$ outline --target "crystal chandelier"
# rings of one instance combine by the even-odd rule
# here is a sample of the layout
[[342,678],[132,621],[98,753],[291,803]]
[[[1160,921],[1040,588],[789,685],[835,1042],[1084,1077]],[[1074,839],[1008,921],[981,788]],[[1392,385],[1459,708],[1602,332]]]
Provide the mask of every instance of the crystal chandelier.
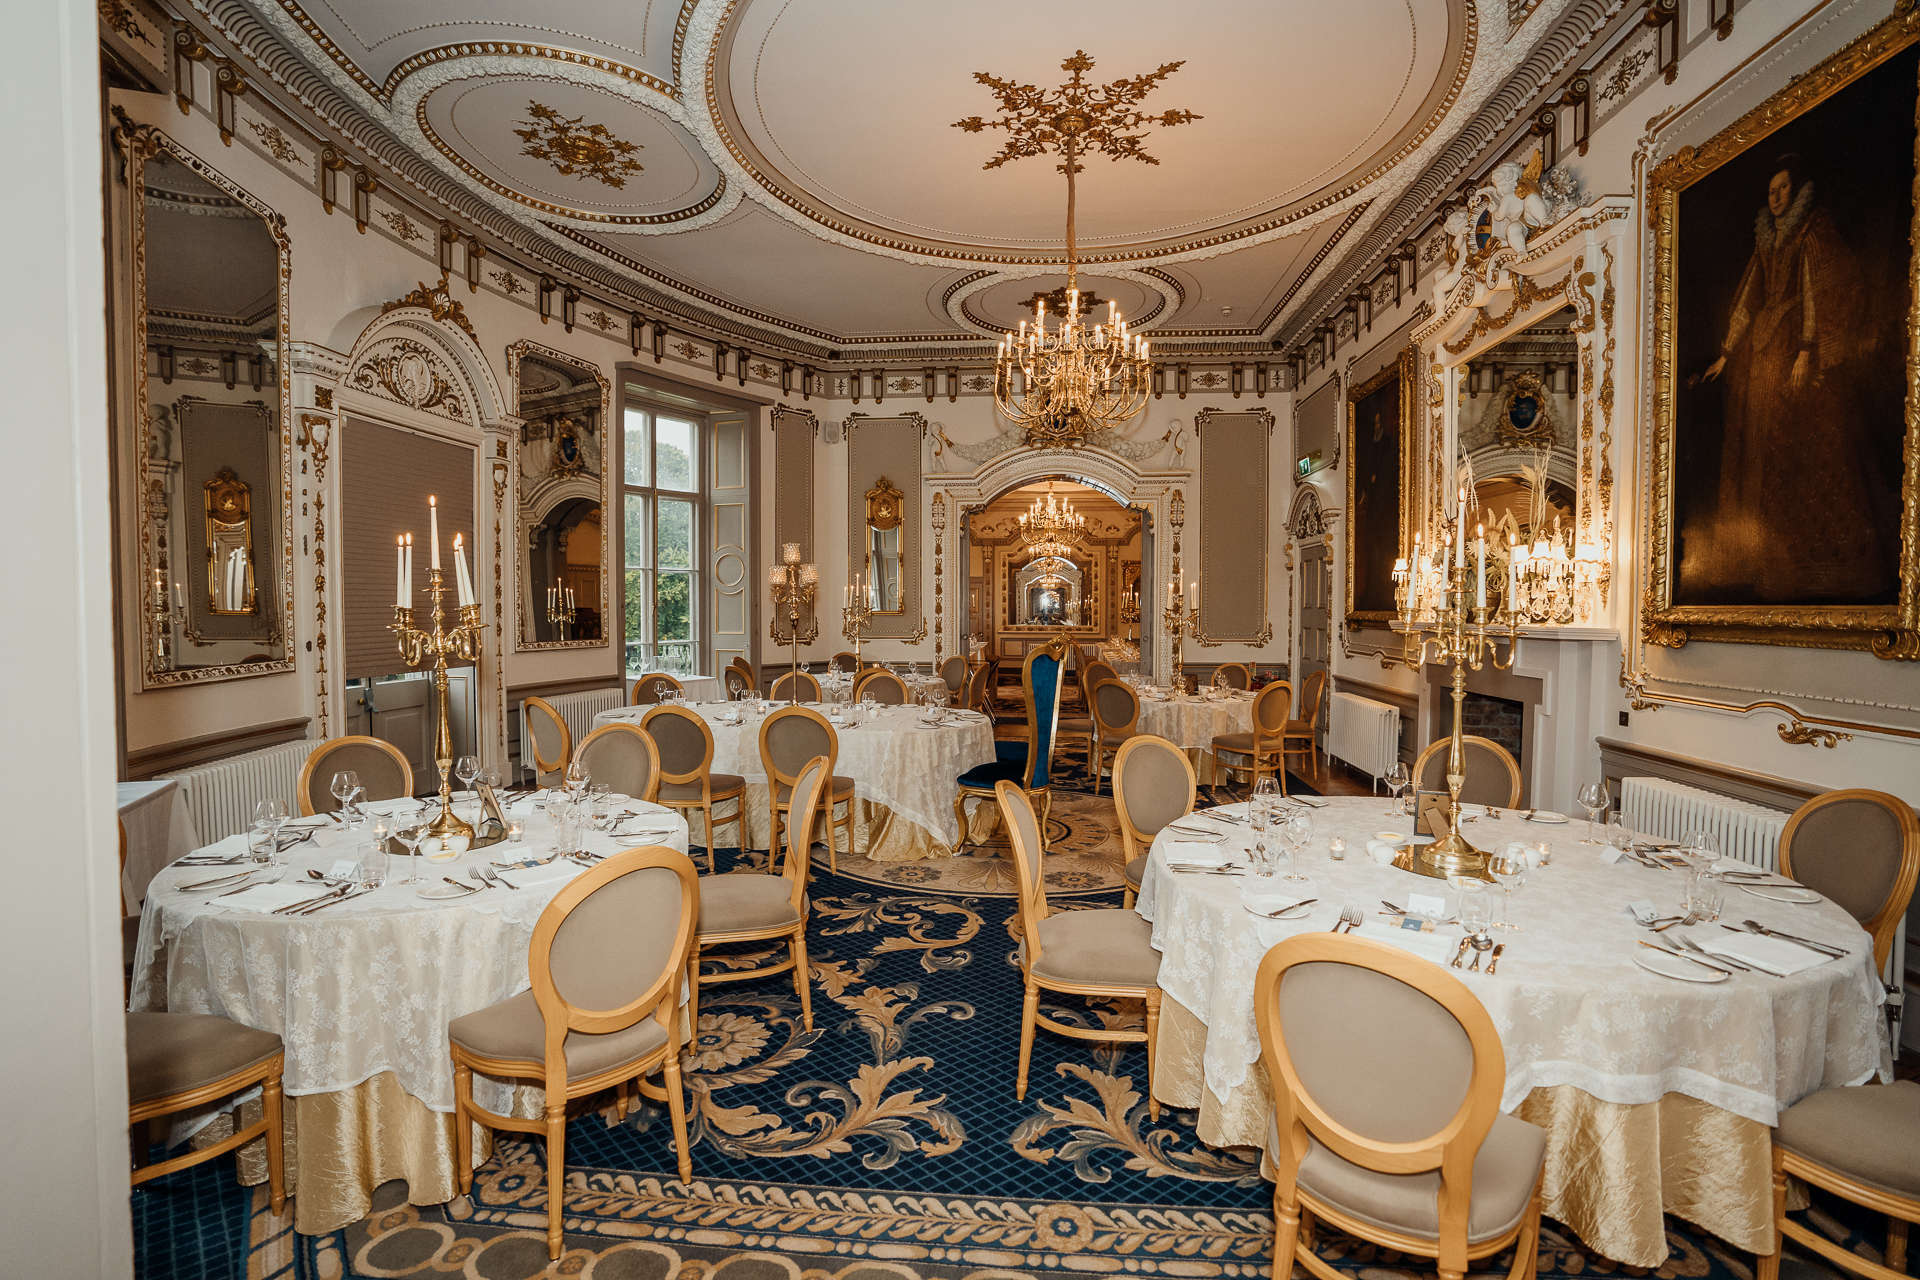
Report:
[[984,165],[989,169],[1026,156],[1056,153],[1063,157],[1059,168],[1067,176],[1067,303],[1054,328],[1048,329],[1045,297],[1036,297],[1034,319],[1007,333],[998,348],[995,371],[995,405],[1010,422],[1026,431],[1029,446],[1075,446],[1140,414],[1150,389],[1151,363],[1147,341],[1132,332],[1112,303],[1105,324],[1080,315],[1075,218],[1075,175],[1083,168],[1078,157],[1087,150],[1157,164],[1142,148],[1142,125],[1180,125],[1201,118],[1190,111],[1170,110],[1157,115],[1136,110],[1138,102],[1183,63],[1167,63],[1151,74],[1099,85],[1085,83],[1082,74],[1095,64],[1080,50],[1061,65],[1073,75],[1066,84],[1050,92],[976,72],[976,80],[991,87],[1002,104],[1002,115],[990,121],[973,116],[954,125],[971,133],[999,127],[1010,135],[1001,152]]
[[1028,512],[1019,516],[1019,535],[1029,554],[1029,563],[1045,559],[1069,560],[1071,551],[1083,541],[1086,532],[1084,517],[1073,511],[1070,503],[1063,499],[1056,499],[1051,479],[1044,499],[1036,497]]

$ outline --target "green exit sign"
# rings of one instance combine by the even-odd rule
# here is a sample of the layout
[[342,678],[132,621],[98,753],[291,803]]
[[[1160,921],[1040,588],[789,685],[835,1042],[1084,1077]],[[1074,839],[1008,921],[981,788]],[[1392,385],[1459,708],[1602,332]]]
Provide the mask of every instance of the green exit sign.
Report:
[[1298,459],[1296,465],[1296,473],[1299,478],[1304,478],[1309,476],[1325,466],[1322,451],[1317,450]]

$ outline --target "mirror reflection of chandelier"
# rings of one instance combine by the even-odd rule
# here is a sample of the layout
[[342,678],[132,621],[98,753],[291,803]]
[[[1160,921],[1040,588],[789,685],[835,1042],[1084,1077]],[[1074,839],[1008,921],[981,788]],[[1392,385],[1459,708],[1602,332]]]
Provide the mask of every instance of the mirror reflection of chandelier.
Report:
[[1157,164],[1141,147],[1145,125],[1173,126],[1201,118],[1190,111],[1171,110],[1156,115],[1135,109],[1139,101],[1183,63],[1166,63],[1153,73],[1100,85],[1086,83],[1081,75],[1095,64],[1082,50],[1061,64],[1073,77],[1057,90],[1045,91],[980,72],[974,78],[994,90],[1003,114],[989,121],[976,116],[954,123],[969,133],[997,127],[1009,131],[1006,145],[984,167],[990,169],[1027,156],[1059,153],[1067,180],[1067,305],[1055,328],[1048,330],[1045,299],[1036,297],[1033,322],[1022,321],[1018,335],[1009,330],[1000,345],[994,369],[997,408],[1037,446],[1074,446],[1141,413],[1150,390],[1151,362],[1146,341],[1130,331],[1113,303],[1104,325],[1080,314],[1075,221],[1075,175],[1083,168],[1078,157],[1087,150]]
[[1028,512],[1019,516],[1019,535],[1029,554],[1029,563],[1047,558],[1067,560],[1074,548],[1082,543],[1086,534],[1084,517],[1073,511],[1070,503],[1063,499],[1057,499],[1053,490],[1053,481],[1049,480],[1045,498],[1036,497]]

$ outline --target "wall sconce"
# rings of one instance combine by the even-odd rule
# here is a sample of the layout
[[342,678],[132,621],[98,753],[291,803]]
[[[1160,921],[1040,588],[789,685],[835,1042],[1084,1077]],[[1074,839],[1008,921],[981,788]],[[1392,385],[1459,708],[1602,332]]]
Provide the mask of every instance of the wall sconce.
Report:
[[640,355],[642,343],[642,332],[645,322],[638,312],[629,312],[629,330],[630,348],[632,356],[636,358]]
[[352,192],[352,207],[357,230],[363,236],[371,219],[371,196],[378,188],[378,183],[365,167],[356,168]]
[[328,144],[321,149],[321,194],[324,210],[329,216],[338,202],[337,187],[338,174],[347,168],[349,162],[346,156]]
[[577,317],[577,305],[581,295],[575,286],[566,285],[562,292],[562,320],[566,332],[571,333],[575,325]]
[[465,247],[465,271],[470,293],[477,292],[481,271],[481,263],[485,255],[485,248],[477,238],[477,234],[468,236]]
[[873,371],[875,404],[883,403],[886,389],[886,370],[880,369]]
[[1229,380],[1230,390],[1233,398],[1240,398],[1243,390],[1244,376],[1244,369],[1243,362],[1231,362]]
[[190,114],[192,102],[193,64],[205,59],[210,51],[193,28],[183,23],[177,26],[172,41],[176,104],[183,115]]
[[747,380],[748,366],[753,354],[748,350],[743,347],[736,352],[736,371],[738,385],[745,387]]
[[171,345],[161,345],[156,348],[158,371],[163,383],[167,385],[171,384],[175,375],[175,361],[174,350]]
[[1165,375],[1164,366],[1157,364],[1152,365],[1150,377],[1151,391],[1152,396],[1156,399],[1162,398],[1165,390]]
[[223,144],[230,148],[234,131],[237,126],[237,99],[245,94],[248,86],[238,67],[227,60],[218,60],[215,72],[215,119]]
[[655,321],[653,325],[652,332],[652,354],[657,365],[664,360],[666,340],[669,332],[668,328],[664,323]]
[[220,352],[220,366],[225,385],[228,390],[232,390],[235,386],[237,381],[237,357],[235,352],[230,350]]
[[863,375],[858,369],[849,371],[848,382],[851,393],[851,400],[855,405],[861,402],[863,388]]
[[437,264],[443,278],[450,274],[453,260],[453,248],[459,238],[457,230],[449,223],[441,221],[437,241]]
[[923,371],[923,377],[922,381],[925,398],[928,403],[933,402],[936,391],[936,371],[931,367],[925,367]]
[[1255,363],[1255,397],[1263,399],[1269,388],[1269,367],[1267,362],[1263,361]]
[[250,380],[252,389],[256,392],[262,390],[265,359],[263,353],[256,352],[250,356],[249,361]]
[[792,384],[793,365],[791,361],[783,360],[781,367],[781,387],[783,396],[791,394]]
[[809,400],[814,383],[815,373],[814,368],[810,365],[802,365],[802,395],[803,401]]
[[537,310],[542,324],[549,323],[552,313],[552,295],[557,288],[557,282],[550,276],[542,274],[538,284]]

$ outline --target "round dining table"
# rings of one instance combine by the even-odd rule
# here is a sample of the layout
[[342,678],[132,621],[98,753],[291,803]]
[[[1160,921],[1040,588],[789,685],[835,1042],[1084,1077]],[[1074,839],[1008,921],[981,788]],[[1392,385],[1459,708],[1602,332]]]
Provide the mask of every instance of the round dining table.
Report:
[[[1672,1212],[1751,1252],[1771,1249],[1770,1128],[1781,1111],[1819,1089],[1891,1078],[1891,1049],[1869,934],[1833,902],[1788,903],[1728,880],[1719,918],[1654,933],[1634,912],[1676,915],[1687,873],[1648,865],[1634,854],[1580,842],[1586,825],[1504,809],[1462,821],[1462,835],[1483,851],[1547,843],[1549,856],[1505,902],[1515,929],[1493,931],[1504,947],[1495,973],[1448,967],[1483,1002],[1499,1032],[1506,1063],[1502,1108],[1548,1131],[1544,1210],[1601,1253],[1627,1265],[1656,1267],[1668,1254],[1662,1212]],[[1272,1108],[1255,1022],[1253,980],[1266,950],[1296,933],[1334,929],[1344,908],[1366,921],[1359,931],[1449,965],[1463,937],[1457,923],[1410,935],[1387,908],[1410,906],[1409,894],[1443,897],[1450,917],[1460,897],[1447,883],[1380,863],[1395,851],[1380,838],[1410,839],[1413,821],[1379,798],[1327,798],[1302,806],[1314,829],[1298,856],[1300,882],[1287,881],[1287,845],[1272,831],[1264,838],[1278,865],[1272,876],[1257,874],[1244,804],[1182,819],[1181,827],[1218,834],[1219,842],[1170,828],[1156,837],[1135,908],[1151,925],[1164,999],[1152,1092],[1163,1102],[1198,1109],[1198,1136],[1215,1145],[1267,1146]],[[1845,950],[1831,961],[1784,942],[1786,976],[1703,957],[1731,975],[1650,951],[1642,941],[1681,951],[1680,936],[1705,945],[1773,945],[1726,931],[1746,920]],[[1274,919],[1255,913],[1315,898],[1298,918]],[[1421,1045],[1408,1043],[1404,1070],[1420,1071]],[[1224,861],[1228,871],[1169,869],[1169,850],[1181,868]],[[1346,844],[1340,861],[1329,850],[1334,836]]]
[[1211,749],[1214,737],[1252,731],[1252,694],[1235,692],[1220,695],[1198,694],[1168,694],[1161,689],[1142,696],[1136,732],[1158,736],[1187,751],[1193,761],[1198,785],[1207,786],[1226,781]]
[[[920,707],[881,705],[876,716],[848,715],[828,704],[801,703],[828,718],[837,739],[835,774],[855,781],[852,850],[876,862],[905,861],[951,856],[962,835],[953,811],[959,775],[995,759],[994,731],[986,717],[976,712],[949,710],[940,725],[925,724]],[[749,847],[765,849],[770,835],[767,776],[758,744],[764,717],[750,702],[686,703],[706,721],[714,740],[713,773],[738,775],[747,781],[746,808]],[[595,725],[640,722],[650,707],[622,707],[596,714]],[[716,824],[724,840],[736,839],[731,800],[717,807]],[[983,814],[968,815],[975,839],[991,826],[993,805]],[[704,819],[698,811],[689,812],[694,841],[704,843]],[[767,714],[788,704],[767,702]]]
[[[279,855],[282,869],[255,872],[242,884],[213,883],[248,868],[210,860],[247,857],[244,833],[194,852],[192,865],[172,865],[153,877],[143,911],[129,1009],[136,1011],[216,1014],[281,1036],[285,1050],[285,1175],[299,1233],[316,1234],[341,1228],[367,1215],[375,1187],[393,1178],[406,1179],[413,1204],[440,1204],[456,1194],[453,1078],[446,1027],[452,1019],[494,1004],[529,988],[528,953],[535,924],[550,900],[585,864],[554,856],[554,829],[542,809],[526,801],[507,809],[510,820],[524,824],[523,836],[438,860],[393,855],[385,886],[300,914],[274,912],[283,901],[315,900],[330,888],[308,872],[346,881],[372,841],[324,816],[291,823],[282,840],[301,828],[311,834]],[[580,842],[589,856],[651,843],[688,851],[687,824],[670,809],[633,800],[612,835],[590,830]],[[545,1102],[541,1087],[476,1077],[475,1101],[500,1113],[538,1117]],[[264,1149],[253,1143],[239,1151],[242,1182],[266,1181]],[[481,888],[472,876],[476,868],[521,884]],[[491,1150],[483,1130],[476,1130],[475,1165]],[[232,1132],[223,1116],[202,1141]],[[540,865],[503,869],[499,864],[538,861]],[[424,884],[400,883],[417,872]]]

